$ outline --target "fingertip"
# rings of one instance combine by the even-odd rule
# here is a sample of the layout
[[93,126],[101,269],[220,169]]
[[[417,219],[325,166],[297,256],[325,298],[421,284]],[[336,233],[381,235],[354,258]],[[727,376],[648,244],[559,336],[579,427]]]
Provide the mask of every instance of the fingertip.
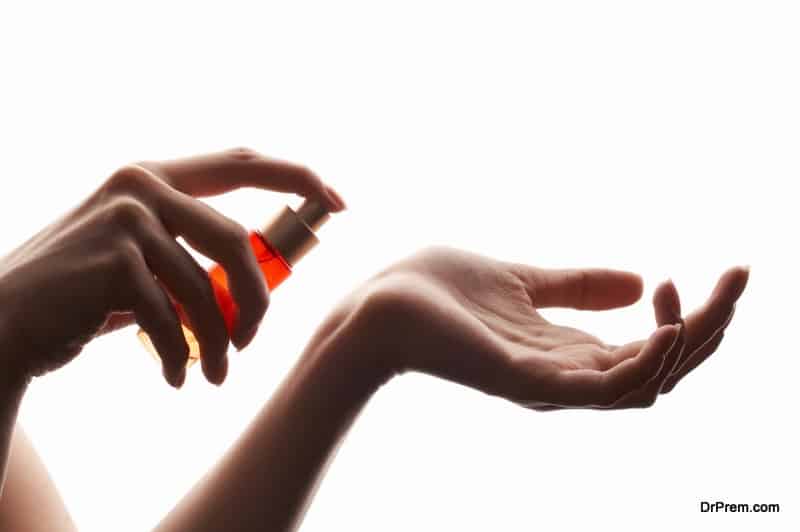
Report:
[[672,279],[669,278],[658,285],[654,292],[652,301],[656,311],[656,317],[658,325],[667,324],[673,324],[678,323],[681,319],[681,307],[680,300],[677,289]]
[[721,277],[715,290],[713,295],[722,299],[730,303],[734,302],[740,297],[744,290],[749,279],[749,267],[736,266],[724,272]]
[[204,375],[209,382],[218,386],[221,385],[224,380],[227,373],[227,356],[222,356],[224,357],[217,362],[212,364],[205,358],[201,358],[201,367]]
[[229,367],[227,354],[221,360],[219,366],[217,374],[219,378],[213,383],[218,386],[222,385],[226,378],[228,373],[228,367]]
[[586,283],[584,287],[584,296],[588,291],[589,295],[584,302],[586,309],[601,310],[631,305],[640,300],[644,292],[644,281],[640,275],[629,271],[611,270],[597,270],[585,270],[584,277]]
[[184,363],[177,372],[175,380],[175,386],[178,390],[182,387],[185,382],[186,376],[186,366]]
[[338,212],[346,209],[347,205],[341,196],[333,188],[328,185],[324,185],[324,191],[326,196],[333,207],[333,212]]
[[634,302],[639,300],[642,296],[644,292],[644,281],[642,277],[638,274],[631,272],[626,272],[628,277],[629,277],[631,289],[631,297],[633,298]]
[[251,343],[258,331],[260,326],[261,321],[257,322],[257,323],[240,333],[235,340],[231,339],[234,346],[239,352],[243,350]]
[[751,268],[750,265],[746,265],[742,266],[738,266],[737,269],[740,282],[740,289],[737,298],[741,295],[749,280]]
[[177,389],[179,389],[183,384],[185,380],[185,366],[182,371],[181,369],[172,369],[169,364],[162,360],[162,375],[169,385]]

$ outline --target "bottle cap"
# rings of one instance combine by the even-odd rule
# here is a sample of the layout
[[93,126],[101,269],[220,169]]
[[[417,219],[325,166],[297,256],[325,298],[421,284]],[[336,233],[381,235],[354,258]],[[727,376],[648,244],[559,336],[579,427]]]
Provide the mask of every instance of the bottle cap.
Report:
[[287,206],[282,209],[274,218],[263,227],[261,231],[262,235],[281,255],[290,266],[294,266],[304,255],[318,243],[315,232],[330,218],[330,214],[326,207],[314,200],[306,199],[296,211]]

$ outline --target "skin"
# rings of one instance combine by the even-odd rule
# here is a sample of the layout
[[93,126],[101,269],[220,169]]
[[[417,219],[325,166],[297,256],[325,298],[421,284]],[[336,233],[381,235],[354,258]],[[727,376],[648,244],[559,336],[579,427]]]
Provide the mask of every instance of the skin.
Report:
[[[334,451],[370,397],[388,380],[407,371],[419,371],[450,380],[539,411],[573,408],[612,409],[649,407],[717,349],[748,278],[748,269],[738,267],[724,272],[705,305],[683,317],[676,288],[670,281],[660,284],[653,296],[655,327],[648,337],[615,347],[581,331],[548,322],[537,311],[548,306],[603,311],[632,304],[642,296],[642,280],[633,273],[599,269],[549,270],[500,261],[450,248],[429,248],[392,265],[355,289],[320,325],[293,369],[241,437],[156,528],[159,532],[289,530],[296,528]],[[30,380],[69,363],[92,338],[136,322],[148,332],[162,356],[165,380],[177,388],[183,383],[187,350],[170,297],[186,308],[200,342],[203,373],[210,382],[221,385],[226,376],[228,341],[241,349],[252,339],[269,302],[267,291],[246,246],[246,230],[192,198],[252,186],[315,197],[335,211],[345,207],[340,197],[308,170],[242,149],[176,161],[139,163],[119,170],[82,204],[0,262],[0,300],[12,302],[0,320],[2,371],[0,386],[0,451],[5,458],[11,445],[11,461],[0,463],[9,476],[0,503],[0,529],[75,530],[44,468],[20,430],[12,439],[17,409]],[[189,244],[225,266],[240,313],[230,339],[210,293],[207,276],[174,239],[182,235]],[[29,512],[27,504],[39,498],[41,511]],[[27,294],[48,293],[47,301]]]

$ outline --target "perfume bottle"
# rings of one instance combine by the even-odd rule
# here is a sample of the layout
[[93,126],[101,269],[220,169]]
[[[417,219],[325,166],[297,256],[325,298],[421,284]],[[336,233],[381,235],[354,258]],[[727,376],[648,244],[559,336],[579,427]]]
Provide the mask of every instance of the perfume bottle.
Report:
[[[290,275],[292,269],[305,254],[318,243],[316,232],[330,217],[329,211],[321,204],[312,200],[305,200],[296,211],[286,206],[260,230],[254,230],[249,234],[250,245],[261,269],[266,283],[271,291],[279,285]],[[228,332],[232,334],[238,310],[229,289],[226,273],[218,263],[209,269],[209,278]],[[188,366],[192,365],[200,359],[199,345],[190,327],[188,318],[180,303],[174,302],[189,350]],[[149,336],[144,330],[140,329],[137,335],[147,350],[159,361],[160,358]]]

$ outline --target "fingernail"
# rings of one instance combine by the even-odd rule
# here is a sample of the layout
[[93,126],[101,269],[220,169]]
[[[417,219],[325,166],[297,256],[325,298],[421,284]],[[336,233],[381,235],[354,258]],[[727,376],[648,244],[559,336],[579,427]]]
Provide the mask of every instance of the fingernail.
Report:
[[325,197],[330,205],[335,209],[340,208],[339,204],[334,195],[330,187],[324,184],[323,188]]
[[346,204],[342,198],[334,189],[327,185],[325,185],[325,191],[327,196],[333,205],[342,210],[346,209]]

